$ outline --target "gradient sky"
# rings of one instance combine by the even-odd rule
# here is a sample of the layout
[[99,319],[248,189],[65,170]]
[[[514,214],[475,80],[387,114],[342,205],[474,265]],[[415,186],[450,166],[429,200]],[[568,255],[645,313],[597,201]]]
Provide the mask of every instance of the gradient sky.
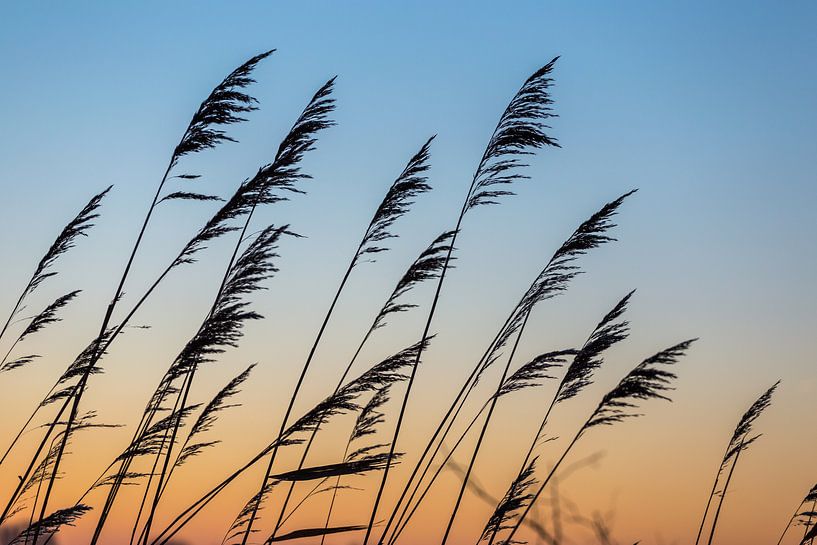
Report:
[[[34,307],[72,288],[87,290],[67,313],[65,326],[42,334],[38,366],[0,378],[0,438],[16,430],[65,364],[92,336],[169,154],[199,102],[223,76],[254,53],[278,49],[255,73],[261,110],[230,133],[241,141],[186,159],[179,171],[204,174],[198,189],[225,195],[266,160],[309,97],[328,78],[337,74],[337,127],[326,132],[303,166],[314,178],[306,195],[267,209],[258,222],[288,223],[306,238],[282,244],[279,274],[254,301],[266,320],[248,327],[244,343],[208,370],[198,394],[203,400],[250,362],[261,363],[238,408],[219,423],[224,445],[177,477],[182,490],[165,517],[266,442],[265,431],[278,426],[290,390],[341,273],[383,192],[426,138],[435,133],[430,180],[434,187],[399,224],[392,251],[357,270],[323,345],[296,413],[327,394],[370,319],[400,273],[427,241],[450,225],[496,119],[522,80],[557,54],[553,132],[564,148],[538,153],[515,197],[469,214],[434,327],[439,336],[424,361],[404,437],[408,450],[423,438],[526,285],[572,229],[603,203],[634,187],[641,190],[623,206],[613,243],[581,261],[587,271],[566,295],[537,309],[521,348],[525,356],[579,342],[621,295],[637,287],[629,316],[634,331],[628,343],[612,352],[593,387],[558,417],[566,432],[633,363],[676,341],[701,337],[681,368],[673,405],[650,403],[643,418],[595,434],[575,456],[604,452],[603,460],[578,472],[559,488],[584,514],[609,513],[620,542],[687,543],[693,538],[714,471],[737,419],[757,395],[779,378],[783,381],[773,405],[757,424],[763,436],[740,462],[716,543],[754,545],[775,540],[794,507],[814,481],[817,297],[817,107],[817,5],[812,2],[610,2],[422,3],[326,2],[180,2],[7,4],[0,6],[0,149],[2,286],[0,309],[9,309],[40,255],[59,230],[92,194],[114,183],[97,228],[58,265],[61,273],[38,293]],[[169,279],[135,320],[153,329],[128,332],[106,361],[106,374],[94,380],[85,402],[110,421],[133,425],[150,391],[206,310],[229,250],[226,241],[202,255],[201,262]],[[492,494],[503,494],[550,389],[539,389],[501,406],[476,475]],[[209,203],[178,203],[157,214],[124,298],[134,297],[214,209]],[[58,501],[71,502],[126,442],[132,428],[90,433],[74,446]],[[405,544],[435,542],[457,481],[449,474],[406,535]],[[251,478],[230,492],[188,534],[201,544],[216,543],[255,481]],[[373,360],[417,340],[423,315],[419,312],[395,319],[366,355]],[[468,495],[452,543],[470,543],[490,508]],[[358,501],[368,513],[368,494],[348,497],[339,512],[353,522]],[[588,533],[573,526],[573,543],[584,543]],[[121,512],[113,524],[125,530],[128,518]],[[428,288],[416,293],[417,303],[428,303]],[[301,520],[322,520],[319,507]],[[16,478],[4,474],[0,490]]]

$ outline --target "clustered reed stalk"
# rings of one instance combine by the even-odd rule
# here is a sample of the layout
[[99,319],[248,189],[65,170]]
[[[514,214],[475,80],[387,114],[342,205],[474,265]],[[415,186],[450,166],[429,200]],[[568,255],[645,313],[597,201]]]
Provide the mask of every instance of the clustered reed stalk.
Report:
[[[297,165],[304,153],[312,149],[316,133],[333,125],[326,117],[334,108],[334,101],[330,97],[334,82],[333,78],[317,91],[280,146],[273,162],[263,177],[276,181],[261,186],[257,192],[245,220],[223,279],[215,302],[205,323],[216,315],[219,306],[225,304],[219,300],[226,297],[226,304],[233,304],[234,295],[230,295],[228,288],[231,281],[236,283],[234,266],[242,264],[240,258],[236,264],[236,257],[240,247],[244,241],[254,212],[258,205],[280,199],[270,193],[273,188],[299,191],[293,184],[305,176],[298,173]],[[147,544],[151,526],[160,497],[165,474],[168,470],[171,452],[181,421],[175,422],[170,434],[169,444],[143,534],[144,538],[143,543]],[[180,410],[185,410],[194,377],[201,355],[193,353],[182,359],[190,359],[190,364],[184,364],[183,385],[178,393],[177,402],[180,406]],[[253,292],[257,287],[250,287],[249,282],[263,279],[272,269],[266,271],[255,271],[253,280],[245,278],[237,282],[235,294]],[[271,254],[251,256],[245,266],[258,268]],[[211,350],[194,347],[193,352],[205,353]],[[263,232],[255,241],[264,240]],[[217,332],[213,342],[219,342]],[[229,342],[233,345],[237,343],[236,339]],[[261,316],[252,316],[253,320]],[[204,332],[205,324],[200,331]],[[284,231],[278,230],[278,234]]]
[[[44,280],[58,273],[50,270],[59,257],[74,247],[77,238],[85,234],[93,225],[92,221],[99,216],[98,211],[105,196],[110,190],[110,186],[102,192],[94,196],[83,208],[63,229],[41,259],[18,299],[0,333],[0,339],[5,334],[13,319],[22,309],[26,297],[33,293]],[[56,312],[80,292],[76,290],[56,300],[39,314],[30,320],[28,325],[9,348],[0,365],[0,373],[21,367],[31,363],[38,355],[29,355],[16,358],[12,361],[8,361],[9,356],[17,345],[27,336],[56,321]],[[0,467],[13,449],[22,435],[36,416],[41,407],[39,403],[13,439],[0,460]],[[56,385],[47,393],[46,398],[51,395],[56,387]],[[0,525],[5,517],[0,516]]]
[[[235,70],[214,89],[193,116],[180,141],[174,150],[148,209],[112,298],[106,309],[97,338],[92,343],[93,349],[86,355],[83,367],[77,374],[78,379],[68,392],[63,403],[49,426],[26,471],[20,480],[20,485],[13,493],[0,517],[0,525],[4,522],[17,499],[23,483],[30,473],[44,447],[70,405],[70,412],[64,424],[65,430],[55,458],[42,503],[39,519],[33,534],[33,543],[37,541],[67,442],[79,412],[79,404],[89,377],[94,373],[99,360],[116,337],[124,328],[128,320],[167,274],[174,264],[164,271],[109,336],[108,332],[115,308],[120,300],[130,271],[154,212],[161,201],[161,195],[170,174],[181,158],[187,155],[214,147],[221,142],[233,139],[217,127],[245,121],[239,114],[255,110],[255,99],[239,90],[255,82],[249,76],[257,64],[273,52],[269,51],[254,57]],[[24,290],[20,300],[42,281],[44,271],[58,255],[70,249],[75,233],[68,237],[63,237],[68,232],[78,231],[80,235],[87,224],[87,218],[78,225],[69,224],[40,263],[28,287]]]
[[[441,545],[449,543],[468,489],[474,489],[480,461],[488,450],[498,403],[507,396],[554,381],[555,391],[542,406],[543,413],[515,476],[499,501],[481,488],[477,493],[494,507],[475,543],[511,545],[524,525],[548,535],[532,514],[548,484],[554,494],[558,471],[585,435],[600,426],[611,426],[640,415],[640,404],[651,399],[666,400],[676,378],[673,367],[694,341],[684,341],[643,360],[600,400],[546,473],[540,469],[555,407],[584,393],[611,347],[627,339],[630,324],[622,318],[633,293],[627,294],[600,321],[580,347],[546,351],[518,366],[517,354],[538,304],[564,293],[580,270],[577,259],[612,240],[613,218],[633,190],[609,202],[583,222],[547,260],[485,348],[421,449],[398,452],[416,389],[418,369],[431,340],[447,274],[455,258],[455,245],[471,210],[513,194],[511,185],[525,178],[523,158],[540,149],[560,147],[546,121],[555,116],[551,94],[556,58],[535,71],[522,85],[502,113],[475,170],[452,226],[431,241],[401,276],[361,338],[331,393],[297,417],[295,408],[349,280],[359,264],[374,261],[398,235],[395,223],[410,211],[417,197],[429,191],[430,137],[412,157],[387,190],[350,258],[308,349],[280,421],[260,449],[160,527],[166,499],[178,488],[177,470],[221,443],[213,431],[221,412],[231,407],[257,364],[248,365],[206,402],[197,401],[196,378],[228,349],[239,345],[246,322],[263,318],[251,308],[251,298],[278,271],[277,248],[282,236],[298,237],[285,225],[252,226],[258,209],[304,192],[301,184],[311,177],[300,169],[303,158],[316,147],[318,134],[332,126],[334,77],[312,96],[268,162],[241,183],[227,199],[187,189],[200,175],[177,171],[182,158],[233,140],[224,129],[258,107],[255,99],[244,92],[257,65],[274,52],[267,51],[251,58],[222,80],[199,106],[172,153],[102,317],[99,332],[74,359],[34,409],[0,459],[0,469],[21,438],[42,410],[54,407],[29,460],[14,472],[19,477],[0,514],[0,525],[8,525],[18,514],[27,521],[13,545],[48,545],[57,533],[94,510],[96,518],[89,545],[101,542],[125,486],[139,489],[139,505],[128,521],[129,545],[167,545],[220,495],[254,467],[264,468],[260,479],[224,534],[222,545],[246,545],[261,531],[261,513],[278,490],[283,496],[262,543],[314,538],[324,545],[335,536],[358,534],[361,545],[395,545],[427,498],[443,471],[456,465],[454,457],[474,429],[479,431],[462,470],[458,491],[441,520]],[[83,396],[115,341],[169,273],[193,262],[215,239],[237,233],[210,306],[192,337],[175,357],[146,402],[131,439],[73,505],[51,508],[67,449],[79,432],[114,426],[97,422],[97,411],[81,409]],[[0,339],[9,341],[0,361],[0,376],[33,363],[40,354],[21,350],[36,333],[61,321],[60,313],[81,291],[65,291],[31,317],[20,318],[32,295],[54,272],[54,263],[88,232],[110,187],[95,196],[61,232],[38,263],[0,329]],[[177,201],[220,202],[217,209],[126,311],[118,312],[135,259],[143,252],[151,220],[162,203]],[[777,383],[749,407],[734,432],[713,483],[695,543],[700,545],[715,498],[717,502],[705,542],[711,545],[740,455],[757,439],[752,424],[769,405]],[[427,281],[434,281],[419,335],[411,335],[412,344],[373,364],[350,380],[375,332],[396,315],[418,307],[408,295]],[[354,419],[342,449],[329,447],[331,463],[308,465],[317,435],[344,415]],[[817,525],[812,525],[817,495],[813,487],[790,517],[777,544],[798,520],[805,525],[803,545],[817,537]],[[501,360],[496,379],[470,419],[466,411],[480,384]],[[355,494],[356,521],[338,524],[339,501]],[[317,525],[306,527],[289,522],[307,505],[321,514]],[[416,458],[404,482],[396,486],[392,469],[408,455]],[[286,449],[300,453],[295,468],[279,468],[279,452]],[[601,520],[585,518],[602,542],[610,542],[608,527]],[[451,433],[462,428],[451,449],[439,455]],[[385,492],[391,484],[397,500],[384,510]],[[297,486],[309,491],[290,507]],[[562,535],[560,515],[555,513],[556,539]],[[370,489],[350,485],[351,481],[376,485]]]
[[[525,471],[536,446],[539,444],[547,417],[555,404],[575,396],[581,389],[590,384],[593,371],[602,364],[601,354],[614,344],[625,339],[627,335],[627,322],[615,322],[623,313],[630,298],[632,291],[608,313],[596,327],[580,350],[573,349],[543,354],[522,367],[508,379],[503,381],[499,389],[488,402],[493,403],[500,397],[535,384],[542,378],[550,378],[544,373],[556,363],[562,363],[565,356],[574,355],[573,359],[557,389],[540,427],[529,448],[520,470],[520,475]],[[405,528],[443,468],[455,451],[479,415],[478,413],[441,463],[437,471],[431,479],[414,507],[398,520],[398,528],[388,543],[394,543]],[[522,335],[522,327],[516,339]],[[417,485],[424,479],[422,474]],[[546,266],[545,273],[549,270]],[[576,232],[582,232],[581,228]]]
[[[266,228],[247,249],[240,259],[236,260],[238,251],[244,240],[252,213],[258,205],[277,202],[285,198],[280,192],[300,192],[294,184],[308,176],[299,172],[298,164],[304,155],[315,143],[314,134],[332,124],[325,117],[334,107],[330,95],[333,83],[331,79],[315,95],[281,144],[273,162],[261,168],[253,178],[241,184],[234,194],[183,248],[171,266],[191,262],[194,256],[208,241],[235,230],[226,223],[236,218],[246,217],[244,224],[211,309],[197,333],[171,367],[149,402],[132,445],[145,441],[145,434],[166,395],[173,393],[179,394],[172,414],[187,410],[186,402],[195,369],[211,354],[219,351],[219,346],[235,346],[240,335],[241,324],[244,320],[260,318],[260,316],[242,311],[244,304],[238,301],[239,296],[258,289],[256,284],[275,270],[263,264],[273,255],[268,251],[286,229]],[[116,480],[110,491],[106,507],[95,532],[94,543],[98,538],[106,518],[133,457],[129,454],[124,457]],[[159,456],[167,451],[161,473],[167,472],[171,448],[165,448],[165,443],[169,438],[171,447],[183,419],[178,417],[165,432],[156,454],[157,465]],[[143,538],[148,539],[151,521],[161,495],[161,482],[165,479],[161,474]],[[172,383],[181,378],[183,384],[181,388],[172,387]],[[138,525],[142,507],[134,525]]]
[[[518,168],[524,166],[518,157],[529,154],[530,150],[548,146],[558,146],[556,140],[548,136],[544,131],[550,128],[541,121],[553,116],[551,108],[552,100],[548,91],[553,81],[550,75],[557,59],[555,58],[528,78],[503,112],[474,173],[454,227],[452,239],[443,264],[422,334],[423,340],[428,338],[456,241],[466,214],[470,210],[481,205],[497,203],[497,198],[514,194],[505,187],[526,176],[517,172]],[[390,441],[390,457],[394,454],[422,353],[420,353],[412,369],[397,418],[393,436]],[[367,545],[375,523],[378,509],[388,478],[388,467],[383,474],[375,499],[363,544]],[[389,526],[388,522],[378,544],[380,545]],[[416,473],[415,468],[409,478],[409,483]],[[403,500],[403,493],[397,503]]]
[[695,339],[685,341],[661,351],[641,362],[622,379],[618,384],[603,397],[596,408],[574,436],[538,487],[512,525],[511,530],[503,543],[512,543],[523,522],[555,473],[582,436],[594,427],[601,426],[610,426],[627,419],[642,416],[634,411],[640,401],[655,399],[670,400],[664,393],[672,389],[671,384],[677,377],[675,373],[664,368],[675,365]]
[[[316,335],[291,396],[278,433],[283,433],[311,363],[335,308],[355,266],[365,258],[386,251],[387,247],[381,245],[385,240],[398,236],[389,230],[400,217],[409,211],[415,197],[431,189],[424,174],[428,169],[429,154],[432,136],[411,159],[389,189],[383,200],[375,212],[364,234],[347,267]],[[273,533],[273,537],[279,528],[295,485],[294,481],[290,486],[282,506]],[[267,469],[262,479],[261,490],[265,487],[273,468],[278,450],[277,446],[271,453]],[[241,544],[245,545],[250,534],[257,512],[257,507],[251,515]],[[310,441],[305,449],[298,469],[302,468],[312,441]]]
[[[626,197],[632,193],[628,193],[604,207],[580,226],[553,256],[533,284],[529,293],[535,294],[528,298],[523,306],[522,321],[496,389],[496,393],[491,398],[487,414],[472,454],[442,541],[442,545],[446,543],[455,519],[495,407],[499,399],[520,341],[523,335],[532,311],[537,303],[561,293],[565,290],[569,281],[579,273],[578,268],[571,263],[580,255],[613,239],[603,234],[613,226],[610,220]],[[494,359],[492,354],[489,361]]]
[[[551,352],[540,355],[524,365],[504,382],[497,397],[499,397],[528,388],[538,386],[546,379],[554,378],[547,374],[550,369],[564,365],[567,356],[575,352],[571,349]],[[465,428],[441,462],[437,463],[437,469],[429,480],[413,507],[406,509],[397,521],[395,530],[389,539],[390,543],[396,542],[444,469],[448,466],[452,458],[473,427],[496,397],[492,396],[488,401],[483,404]],[[429,464],[421,475],[417,486],[406,503],[410,505],[419,490],[420,485],[431,466]]]
[[[438,236],[418,257],[410,266],[398,282],[363,337],[338,382],[333,394],[337,393],[344,383],[367,341],[376,330],[386,326],[386,320],[389,315],[407,311],[417,306],[413,304],[401,302],[408,292],[424,281],[436,278],[443,264],[443,255],[448,251],[450,239],[454,236],[452,232],[445,232]],[[303,451],[299,464],[299,469],[304,466],[311,447],[320,429],[320,424],[313,431]],[[294,482],[289,488],[281,510],[283,514],[294,487]],[[284,521],[280,515],[275,527],[274,535]],[[332,505],[331,503],[327,517],[331,517]]]
[[[632,191],[607,204],[580,225],[555,253],[533,281],[471,372],[426,446],[387,522],[381,542],[394,522],[398,511],[422,463],[436,441],[437,443],[404,506],[396,525],[407,524],[409,507],[434,459],[481,376],[498,357],[502,348],[506,345],[515,332],[521,332],[527,316],[538,303],[555,296],[564,291],[569,283],[580,271],[572,262],[587,251],[612,239],[604,234],[614,225],[609,221]],[[395,543],[399,530],[389,539],[389,543]]]

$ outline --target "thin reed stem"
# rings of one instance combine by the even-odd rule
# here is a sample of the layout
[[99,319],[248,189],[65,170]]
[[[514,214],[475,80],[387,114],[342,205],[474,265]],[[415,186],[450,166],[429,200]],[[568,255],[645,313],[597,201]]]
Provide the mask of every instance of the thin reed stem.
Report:
[[578,441],[590,421],[589,419],[580,429],[570,442],[557,461],[553,466],[532,497],[524,510],[517,520],[505,541],[507,543],[511,543],[514,537],[531,510],[533,506],[541,495],[548,483],[552,478],[569,453]]
[[[487,402],[479,410],[466,427],[440,464],[438,466],[419,498],[410,511],[404,511],[407,515],[398,519],[396,525],[396,530],[387,542],[391,544],[395,543],[406,527],[414,514],[420,506],[431,489],[434,483],[445,468],[447,464],[478,420],[488,406]],[[407,505],[408,508],[413,498],[409,498]],[[423,477],[420,477],[420,485],[422,482]]]
[[[460,227],[467,205],[466,201],[456,225],[439,279],[421,338],[421,347],[412,366],[395,427],[394,433],[390,441],[387,462],[376,495],[362,545],[367,545],[370,536],[375,523],[377,512],[388,477],[389,472],[395,452],[395,448],[398,440],[411,391],[422,354],[422,347],[428,342],[430,328],[450,261]],[[378,543],[382,542],[382,537]]]
[[[551,146],[558,147],[558,143],[544,132],[548,127],[540,121],[553,116],[550,106],[552,102],[548,91],[552,83],[550,76],[558,56],[538,70],[526,80],[501,115],[475,171],[455,225],[450,247],[441,271],[422,337],[424,343],[428,337],[452,253],[466,212],[472,208],[483,205],[497,203],[497,198],[514,194],[507,190],[496,190],[500,186],[505,186],[526,176],[512,171],[523,166],[516,156],[532,153],[528,150]],[[415,467],[392,512],[377,545],[382,544],[396,513],[420,466],[457,402],[456,400],[444,417]],[[411,372],[399,413],[394,435],[390,447],[390,459],[394,452],[399,436],[417,369],[422,356],[420,351]],[[381,480],[362,545],[367,545],[375,523],[378,509],[388,478],[390,464],[388,464]],[[470,377],[457,398],[465,393]],[[471,375],[476,376],[478,369]]]
[[[179,143],[174,150],[149,207],[114,294],[108,306],[100,328],[93,354],[76,386],[66,401],[74,400],[65,427],[65,434],[54,463],[54,467],[44,498],[39,523],[35,526],[33,544],[37,543],[41,525],[65,449],[66,444],[78,413],[78,408],[88,380],[104,351],[101,346],[113,315],[114,310],[123,293],[124,286],[140,246],[171,170],[182,156],[216,146],[220,142],[231,139],[214,126],[236,123],[245,120],[235,114],[254,110],[253,98],[238,91],[253,82],[249,75],[257,63],[270,55],[272,50],[254,57],[235,70],[214,89],[192,117]],[[162,274],[161,278],[173,267],[174,263]],[[123,323],[116,332],[122,332]],[[58,420],[59,416],[53,421],[54,425]]]
[[496,393],[492,397],[489,404],[488,413],[485,419],[477,441],[471,456],[460,488],[442,540],[441,545],[446,544],[458,512],[465,491],[468,485],[469,479],[474,466],[488,428],[494,410],[500,395],[501,389],[506,379],[521,339],[530,316],[530,310],[528,310],[517,334],[516,338],[496,389]]
[[[354,266],[354,259],[347,268],[320,327],[292,393],[286,409],[278,435],[282,435],[287,425],[297,397],[316,350],[336,305]],[[262,494],[272,472],[278,450],[277,442],[270,455],[270,459],[261,482],[260,494]],[[259,509],[261,495],[259,501],[255,502],[251,515],[242,538],[241,545],[246,545]],[[283,509],[276,525],[280,524],[283,514]]]
[[711,545],[713,541],[719,518],[727,492],[736,466],[743,448],[744,441],[742,440],[739,446],[739,449],[735,455],[720,496],[718,504],[708,538],[707,545]]
[[[349,263],[325,316],[311,347],[285,412],[278,435],[282,434],[288,425],[292,410],[314,356],[339,299],[354,268],[361,258],[366,255],[379,253],[388,249],[379,245],[382,241],[398,236],[388,231],[394,222],[409,210],[415,196],[429,190],[424,174],[428,169],[429,148],[434,137],[432,136],[409,161],[407,165],[391,186],[370,221]],[[278,448],[273,449],[267,469],[261,483],[258,500],[253,508],[241,545],[245,545],[250,534],[266,484],[272,472]],[[274,527],[271,539],[275,539],[296,482],[291,482]],[[299,471],[303,466],[308,450],[312,442],[311,437],[299,465]],[[312,434],[317,433],[320,423]],[[391,462],[389,458],[386,470]]]

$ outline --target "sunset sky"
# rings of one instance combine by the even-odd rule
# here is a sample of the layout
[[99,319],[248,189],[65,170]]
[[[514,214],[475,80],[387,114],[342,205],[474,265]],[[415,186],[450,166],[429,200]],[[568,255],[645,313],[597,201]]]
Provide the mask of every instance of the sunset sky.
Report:
[[[162,524],[272,439],[322,317],[373,210],[412,154],[433,134],[429,180],[433,187],[397,225],[390,251],[356,268],[323,340],[294,413],[299,416],[330,392],[368,325],[406,266],[439,232],[452,227],[475,168],[501,111],[528,75],[557,55],[550,134],[563,146],[537,152],[514,196],[467,215],[431,331],[438,334],[423,360],[398,448],[408,453],[391,478],[399,485],[469,371],[531,280],[574,228],[607,201],[638,187],[616,218],[615,241],[580,260],[585,271],[564,295],[537,306],[520,347],[520,359],[581,343],[599,319],[628,291],[637,289],[629,309],[632,337],[610,352],[592,387],[553,413],[553,441],[540,461],[546,468],[601,396],[641,359],[684,339],[700,337],[680,366],[672,404],[646,402],[643,417],[588,434],[569,461],[600,455],[558,485],[567,509],[604,516],[620,543],[692,544],[715,471],[737,420],[757,396],[779,379],[782,385],[755,429],[763,434],[737,466],[715,541],[718,545],[773,544],[805,492],[817,481],[817,377],[817,107],[817,4],[810,2],[533,2],[229,2],[147,2],[7,3],[0,8],[0,182],[1,320],[5,320],[37,261],[56,235],[92,195],[113,184],[95,228],[56,267],[60,274],[42,285],[23,315],[30,315],[62,293],[83,289],[60,323],[19,349],[44,356],[29,368],[0,375],[0,447],[2,451],[70,360],[93,338],[169,156],[202,98],[231,70],[259,51],[278,49],[254,73],[260,109],[228,132],[238,140],[184,159],[176,171],[203,175],[195,182],[172,181],[172,188],[228,196],[274,154],[278,144],[314,91],[336,74],[337,125],[323,133],[302,166],[312,177],[303,194],[263,209],[252,225],[287,224],[304,238],[283,240],[276,263],[280,271],[251,300],[265,319],[248,325],[242,344],[202,371],[193,395],[202,403],[251,362],[260,364],[238,399],[242,405],[223,414],[211,434],[223,443],[174,475],[176,491],[159,512]],[[82,407],[123,428],[85,431],[74,440],[53,505],[69,506],[127,444],[153,387],[208,310],[234,241],[224,238],[167,279],[132,322],[151,329],[129,329],[104,360],[105,374],[93,377]],[[490,495],[501,497],[514,475],[554,388],[552,382],[499,404],[474,474]],[[124,292],[122,314],[217,207],[211,202],[168,202],[159,207]],[[260,478],[260,468],[231,487],[182,536],[192,544],[216,545]],[[360,359],[370,364],[418,340],[432,294],[430,282],[411,295],[420,308],[390,320]],[[438,543],[460,481],[447,471],[399,543],[406,545]],[[472,545],[493,508],[468,492],[449,544]],[[376,478],[356,478],[365,491],[343,491],[337,523],[367,523]],[[132,490],[114,512],[104,543],[126,543],[139,490]],[[352,420],[340,418],[326,433],[314,463],[336,462]],[[0,504],[18,478],[7,467],[24,464],[41,431],[34,429],[0,471]],[[293,518],[294,525],[322,525],[327,505],[322,498]],[[61,544],[86,543],[94,513],[61,536]],[[596,543],[582,524],[566,523],[567,543]],[[467,417],[490,395],[498,374],[482,382]],[[398,404],[391,402],[385,428],[390,436]],[[361,542],[347,535],[326,540],[333,545]],[[281,468],[297,463],[295,450],[282,456]],[[550,495],[540,505],[547,522]],[[267,532],[275,508],[260,524]]]

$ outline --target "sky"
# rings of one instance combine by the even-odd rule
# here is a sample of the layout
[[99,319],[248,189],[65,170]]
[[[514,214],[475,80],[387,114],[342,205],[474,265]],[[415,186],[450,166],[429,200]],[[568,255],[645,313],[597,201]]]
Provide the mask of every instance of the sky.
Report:
[[[266,161],[313,92],[336,74],[337,125],[326,131],[302,165],[312,178],[303,194],[263,210],[253,225],[286,224],[305,237],[282,242],[276,275],[252,301],[265,320],[249,325],[242,343],[202,373],[196,401],[206,399],[251,362],[259,362],[236,407],[216,424],[221,446],[176,476],[179,490],[159,516],[164,521],[265,444],[283,416],[286,401],[341,275],[382,195],[411,155],[433,134],[429,181],[433,187],[400,222],[389,252],[355,270],[324,337],[294,412],[301,414],[330,392],[376,310],[408,263],[437,234],[450,227],[499,114],[528,75],[557,55],[551,134],[562,144],[534,155],[514,196],[468,215],[457,245],[457,264],[447,279],[433,325],[434,343],[422,361],[401,442],[408,455],[393,477],[399,482],[487,342],[549,256],[580,222],[606,202],[636,187],[617,217],[616,241],[581,259],[583,273],[565,294],[538,307],[520,346],[520,358],[579,343],[621,296],[637,288],[629,312],[630,340],[611,351],[593,386],[556,416],[553,447],[543,450],[542,464],[555,462],[564,440],[610,386],[639,360],[682,339],[700,337],[680,367],[672,404],[647,403],[643,417],[594,434],[575,451],[574,462],[599,452],[599,459],[558,483],[565,502],[586,516],[602,513],[621,543],[691,543],[723,450],[741,413],[772,383],[782,380],[771,407],[756,424],[762,436],[741,459],[722,515],[715,543],[753,545],[776,540],[794,508],[817,477],[813,461],[817,304],[817,107],[817,6],[811,2],[513,2],[309,2],[4,3],[0,8],[0,132],[2,203],[0,309],[11,309],[32,268],[61,228],[92,195],[113,184],[93,232],[57,264],[59,272],[30,301],[33,309],[74,288],[84,290],[59,327],[45,331],[32,348],[44,356],[33,367],[0,376],[0,444],[5,445],[68,362],[93,336],[170,154],[198,104],[228,71],[261,50],[277,49],[254,73],[260,109],[228,132],[239,141],[184,159],[179,171],[203,175],[194,188],[225,196]],[[106,359],[106,373],[94,378],[83,403],[120,428],[90,432],[74,444],[55,501],[68,506],[126,444],[147,398],[172,359],[203,318],[229,255],[230,243],[222,240],[203,253],[199,262],[169,277],[133,320],[152,328],[128,330]],[[476,467],[477,481],[498,498],[513,477],[553,386],[547,385],[501,404]],[[159,208],[125,290],[124,305],[131,303],[215,209],[214,203],[182,202]],[[447,471],[400,542],[410,545],[439,541],[459,481]],[[255,473],[228,490],[184,536],[194,542],[216,544],[260,477]],[[432,292],[426,285],[413,295],[419,309],[395,319],[363,355],[372,362],[418,340]],[[472,543],[492,508],[469,492],[449,543]],[[355,523],[372,502],[370,489],[343,497],[337,518]],[[128,492],[112,518],[109,543],[128,530],[136,492]],[[342,420],[315,457],[328,463],[347,423]],[[320,500],[299,515],[298,524],[322,523],[326,505]],[[586,529],[568,522],[570,544],[595,542]],[[65,533],[64,542],[81,542],[89,527],[85,521]],[[21,463],[36,441],[32,431],[11,463]],[[17,478],[0,469],[0,491]]]

